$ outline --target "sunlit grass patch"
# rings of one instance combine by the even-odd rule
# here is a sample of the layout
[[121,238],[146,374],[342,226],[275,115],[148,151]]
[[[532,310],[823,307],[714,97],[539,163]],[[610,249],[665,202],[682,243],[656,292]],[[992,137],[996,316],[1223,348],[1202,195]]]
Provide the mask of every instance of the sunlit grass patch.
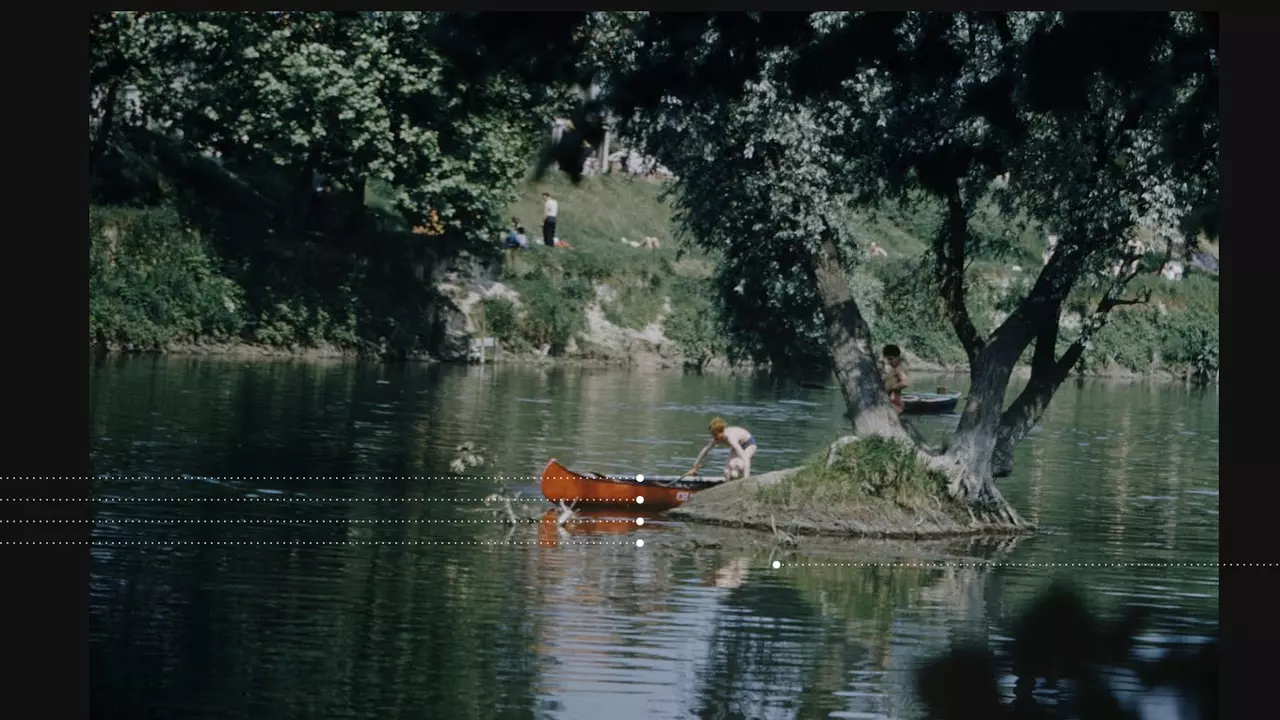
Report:
[[834,463],[828,468],[826,452],[816,456],[799,471],[784,482],[760,488],[757,492],[757,499],[764,504],[788,510],[820,510],[824,512],[840,512],[841,508],[874,506],[885,504],[908,510],[938,509],[952,503],[946,492],[946,479],[941,473],[927,468],[920,462],[914,449],[898,441],[873,436],[861,439],[839,449]]

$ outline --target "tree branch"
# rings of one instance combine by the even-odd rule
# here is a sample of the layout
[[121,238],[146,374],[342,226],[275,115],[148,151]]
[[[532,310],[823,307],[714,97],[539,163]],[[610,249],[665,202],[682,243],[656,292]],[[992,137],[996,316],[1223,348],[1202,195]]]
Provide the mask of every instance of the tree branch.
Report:
[[[1032,373],[1027,385],[1010,406],[1001,415],[992,462],[993,472],[998,478],[1012,473],[1013,461],[1013,449],[1040,420],[1056,391],[1078,363],[1090,340],[1105,324],[1112,309],[1121,306],[1143,304],[1150,300],[1150,290],[1137,297],[1123,298],[1122,294],[1126,286],[1139,272],[1141,268],[1134,268],[1114,279],[1079,334],[1059,358],[1055,358],[1059,329],[1058,315],[1042,326],[1037,336],[1032,365]],[[1125,266],[1140,258],[1136,253],[1124,257]],[[1054,311],[1060,315],[1062,300],[1056,300]]]
[[966,246],[968,238],[968,215],[959,191],[958,185],[953,179],[947,197],[947,216],[940,231],[940,235],[935,241],[935,272],[941,298],[945,304],[945,312],[972,366],[985,346],[985,341],[978,332],[967,309],[965,276],[966,264]]

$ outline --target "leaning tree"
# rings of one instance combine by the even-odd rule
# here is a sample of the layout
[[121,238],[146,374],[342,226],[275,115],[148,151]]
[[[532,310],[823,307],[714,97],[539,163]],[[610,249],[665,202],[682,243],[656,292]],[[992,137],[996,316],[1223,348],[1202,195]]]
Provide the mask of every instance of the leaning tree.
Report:
[[[1135,232],[1145,225],[1171,246],[1179,234],[1190,247],[1202,229],[1217,229],[1217,27],[1214,13],[825,12],[591,15],[582,30],[604,39],[612,51],[578,58],[580,76],[603,78],[604,97],[626,132],[677,174],[674,196],[682,225],[692,241],[722,257],[719,274],[736,326],[781,360],[806,348],[819,328],[857,432],[914,441],[928,464],[949,474],[951,494],[1019,523],[992,480],[1011,468],[1012,449],[1039,418],[1112,309],[1141,299],[1125,298]],[[930,255],[932,291],[969,360],[971,389],[959,423],[944,452],[926,447],[901,423],[883,390],[869,324],[849,285],[862,234],[852,217],[886,203],[921,197],[942,208]],[[1047,263],[1000,324],[988,329],[968,309],[972,262],[1002,241],[979,230],[974,215],[990,207],[1053,229],[1060,239]],[[1094,297],[1093,311],[1077,331],[1065,332],[1060,320],[1072,294]],[[1003,402],[1014,368],[1029,352],[1031,381],[1008,408]]]
[[[763,315],[785,307],[819,309],[817,317],[801,313],[764,342],[794,344],[809,322],[820,321],[857,433],[908,438],[881,387],[869,326],[847,282],[859,240],[849,214],[922,193],[943,209],[931,250],[933,289],[970,362],[971,390],[959,423],[944,453],[920,447],[930,464],[949,473],[952,494],[979,505],[996,505],[1016,523],[991,479],[1011,466],[1011,449],[1036,422],[1113,307],[1138,300],[1124,297],[1134,233],[1144,224],[1170,245],[1179,234],[1191,244],[1217,212],[1217,48],[1215,15],[1185,13],[902,13],[648,15],[635,24],[629,39],[640,48],[612,88],[624,122],[680,177],[675,193],[681,219],[694,242],[721,252],[725,269],[744,278],[732,291],[757,298],[743,309]],[[974,214],[990,204],[1056,231],[1058,248],[1005,320],[984,333],[966,303],[971,261],[999,238],[984,237],[974,226]],[[1074,291],[1097,296],[1092,315],[1070,337],[1060,325],[1064,304]],[[1030,349],[1032,380],[1008,408],[1004,399],[1015,365]]]

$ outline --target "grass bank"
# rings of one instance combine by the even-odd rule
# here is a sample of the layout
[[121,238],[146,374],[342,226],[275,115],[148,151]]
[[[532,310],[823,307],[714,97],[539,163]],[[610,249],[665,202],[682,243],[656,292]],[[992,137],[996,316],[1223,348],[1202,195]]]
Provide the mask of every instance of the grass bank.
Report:
[[1015,527],[1006,523],[974,520],[966,505],[947,497],[945,477],[922,466],[911,448],[892,440],[872,436],[842,446],[829,464],[826,452],[802,466],[736,481],[698,493],[688,503],[667,513],[669,517],[712,524],[760,529],[788,535],[802,534],[878,538],[922,539],[1035,532],[1034,526]]
[[[467,326],[453,335],[492,335],[502,343],[505,358],[565,362],[650,362],[703,368],[727,361],[731,344],[720,325],[714,257],[681,248],[671,211],[653,182],[625,177],[589,178],[577,187],[554,175],[545,183],[525,185],[508,212],[526,226],[533,247],[524,251],[503,251],[499,236],[480,248],[454,248],[446,238],[414,234],[372,181],[361,202],[370,221],[337,237],[305,236],[287,241],[253,225],[207,222],[220,211],[203,200],[196,210],[178,198],[145,207],[97,206],[90,207],[90,343],[125,350],[171,351],[249,347],[272,353],[355,353],[409,358],[439,353],[459,304]],[[1148,304],[1117,308],[1078,368],[1092,375],[1156,374],[1215,376],[1218,366],[1218,278],[1192,268],[1180,283],[1154,275],[1160,259],[1152,257],[1132,291],[1152,294]],[[888,257],[867,258],[852,274],[852,285],[878,341],[898,343],[918,370],[963,370],[964,354],[928,290],[925,241],[936,219],[927,212],[899,212],[862,219],[858,231],[884,248]],[[1039,269],[1042,238],[1024,229],[1009,235],[1000,251],[974,263],[969,301],[976,323],[989,331],[1011,308],[1011,300]],[[541,192],[551,191],[561,204],[557,233],[572,249],[540,246]],[[438,288],[446,270],[455,274],[472,302],[445,297]],[[1068,308],[1068,327],[1089,311],[1095,299],[1082,292]],[[480,259],[459,270],[454,260],[463,249]],[[628,243],[657,237],[659,248],[637,248]]]

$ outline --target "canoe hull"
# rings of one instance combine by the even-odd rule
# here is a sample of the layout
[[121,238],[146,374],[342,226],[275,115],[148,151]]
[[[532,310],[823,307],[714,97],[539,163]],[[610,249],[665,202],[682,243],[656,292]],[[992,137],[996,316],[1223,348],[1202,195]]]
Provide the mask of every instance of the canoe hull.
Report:
[[717,483],[705,480],[681,480],[677,478],[655,477],[639,483],[633,477],[613,476],[574,472],[552,458],[544,470],[541,479],[541,489],[544,496],[552,502],[576,503],[579,508],[624,508],[638,512],[660,512],[678,507],[688,501],[693,494]]
[[961,393],[947,394],[930,394],[903,394],[904,413],[913,414],[947,413],[955,410],[961,397]]

